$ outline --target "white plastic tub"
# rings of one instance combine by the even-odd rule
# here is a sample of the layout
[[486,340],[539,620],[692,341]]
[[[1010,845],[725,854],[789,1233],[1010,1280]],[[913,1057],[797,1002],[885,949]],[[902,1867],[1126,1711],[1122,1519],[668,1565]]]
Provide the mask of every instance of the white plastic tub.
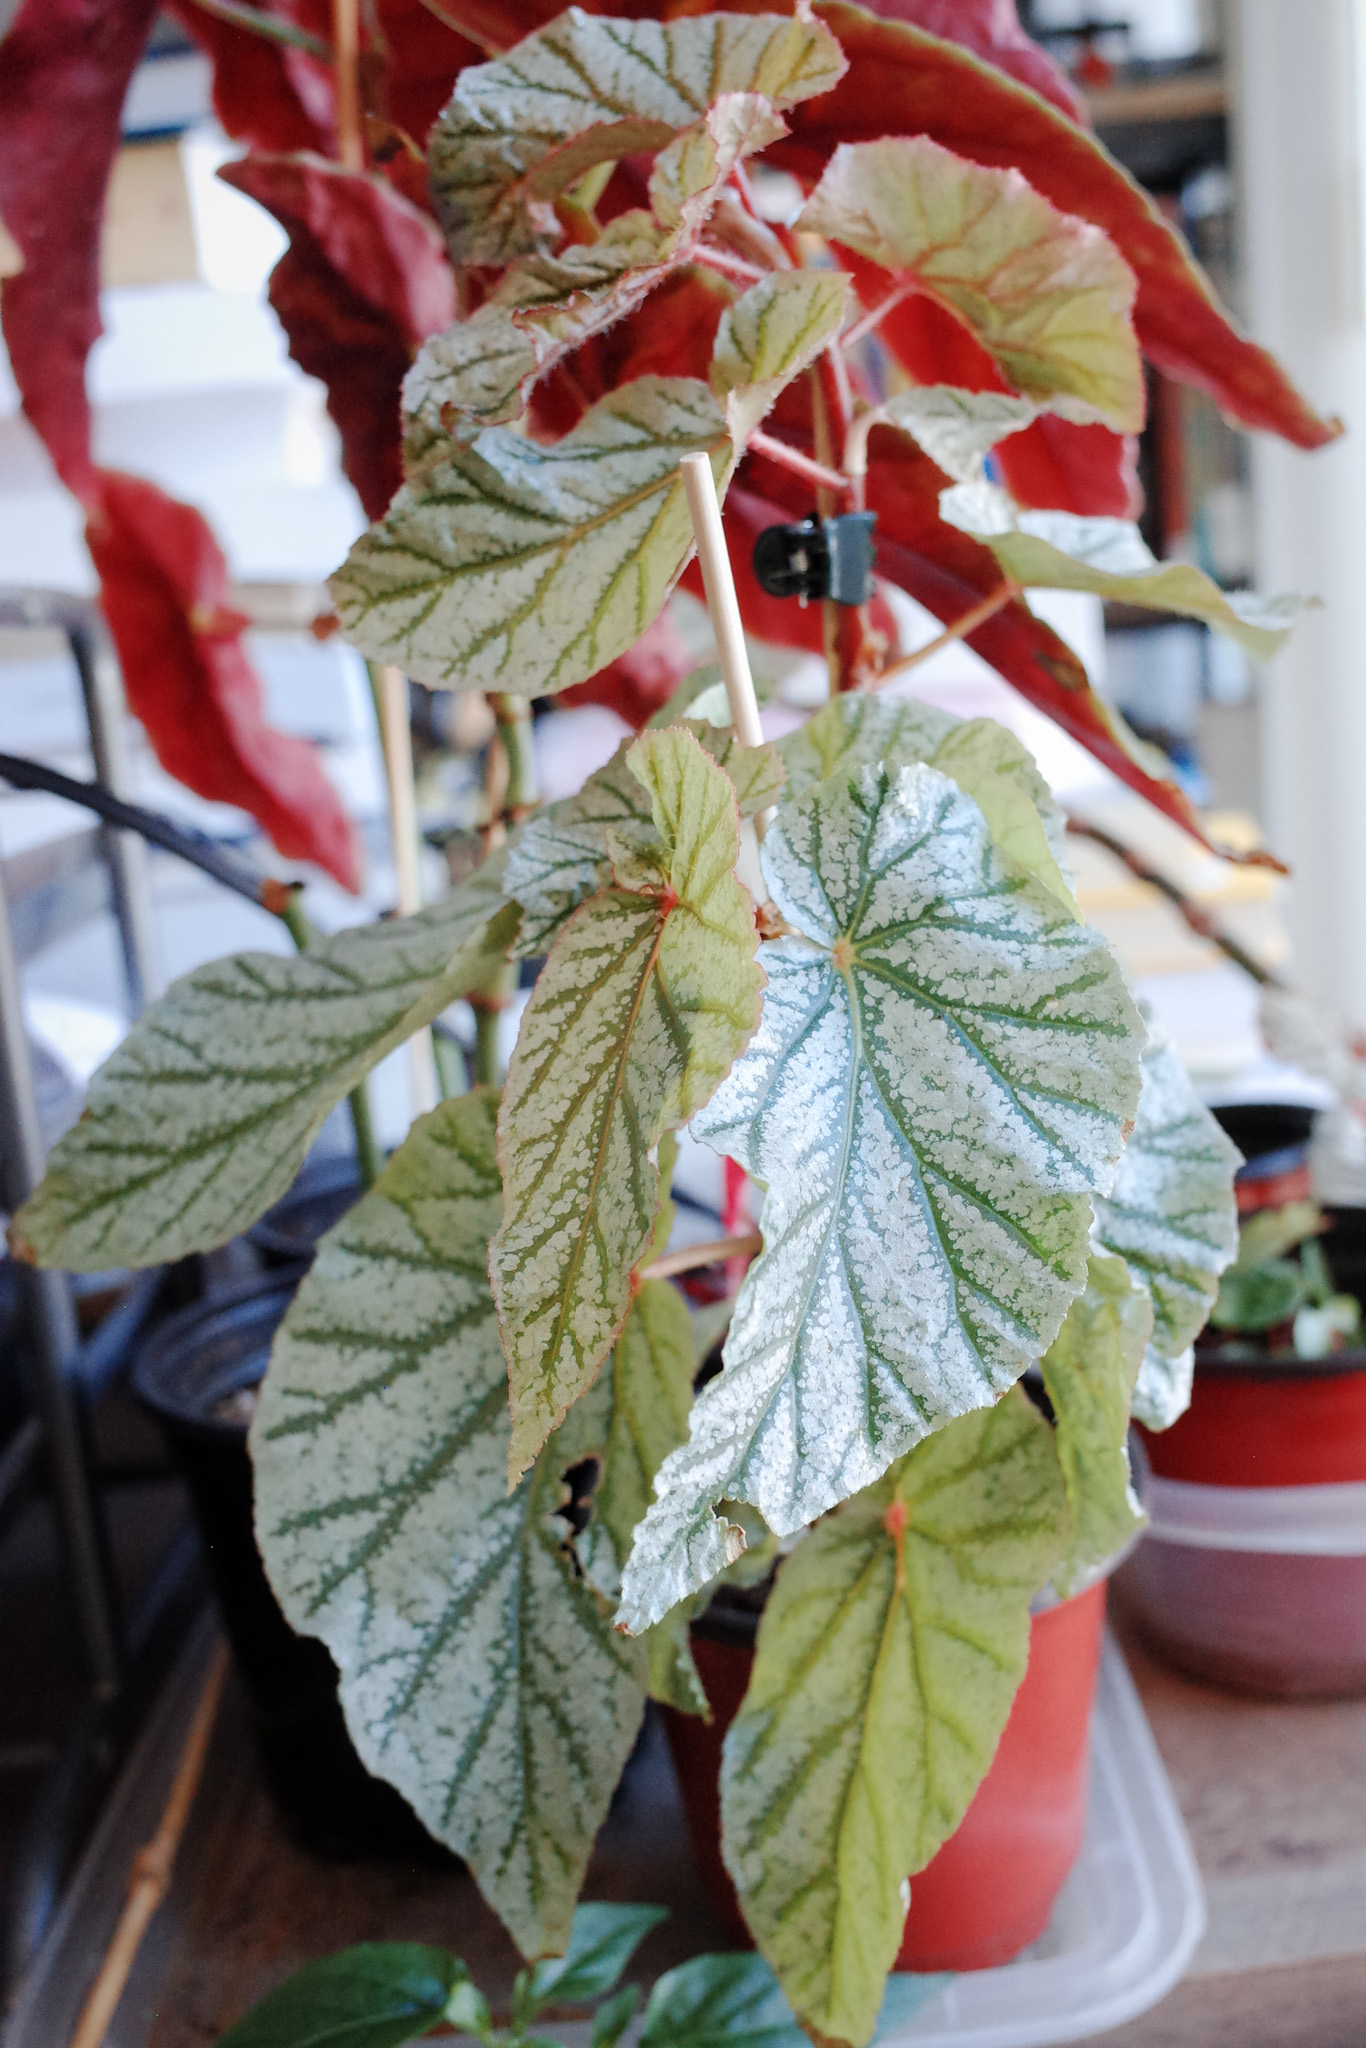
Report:
[[1156,2004],[1178,1982],[1205,1928],[1203,1889],[1180,1815],[1135,1689],[1117,1647],[1107,1640],[1102,1660],[1093,1727],[1090,1802],[1083,1850],[1056,1903],[1049,1929],[1026,1953],[1007,1966],[960,1975],[887,2040],[921,2048],[1036,2048],[1083,2039],[1124,2022]]
[[1328,1697],[1366,1690],[1366,1484],[1353,1482],[1277,1487],[1212,1486],[1154,1476],[1145,1497],[1151,1527],[1117,1579],[1126,1603],[1161,1655],[1195,1677],[1277,1698]]

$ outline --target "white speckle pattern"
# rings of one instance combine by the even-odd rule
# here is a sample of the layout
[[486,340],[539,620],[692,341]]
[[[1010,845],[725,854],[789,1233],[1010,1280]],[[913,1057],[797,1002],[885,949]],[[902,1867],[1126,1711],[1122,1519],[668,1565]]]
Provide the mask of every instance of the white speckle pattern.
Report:
[[952,1416],[989,1404],[1050,1344],[1085,1277],[1092,1194],[1106,1189],[1137,1101],[1143,1027],[1105,943],[996,852],[979,808],[946,777],[925,766],[835,776],[780,812],[763,854],[775,906],[803,933],[760,949],[769,984],[759,1032],[692,1129],[764,1185],[763,1248],[741,1290],[720,1376],[697,1398],[689,1443],[666,1460],[625,1574],[621,1621],[644,1628],[721,1566],[734,1537],[712,1512],[724,1498],[753,1502],[778,1534],[793,1532],[878,1477],[894,1459]]

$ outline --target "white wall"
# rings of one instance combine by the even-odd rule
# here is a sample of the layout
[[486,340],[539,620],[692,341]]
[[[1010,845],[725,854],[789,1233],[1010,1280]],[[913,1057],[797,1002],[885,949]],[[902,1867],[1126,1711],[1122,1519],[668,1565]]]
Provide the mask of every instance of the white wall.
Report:
[[1315,455],[1300,453],[1265,435],[1254,438],[1257,577],[1263,589],[1296,589],[1321,595],[1325,610],[1308,614],[1265,676],[1262,697],[1264,820],[1272,845],[1294,868],[1289,917],[1297,978],[1311,993],[1333,1000],[1366,1026],[1366,490],[1366,242],[1363,238],[1362,69],[1366,16],[1364,0],[1241,0],[1231,9],[1233,77],[1247,319],[1254,336],[1279,354],[1313,404],[1346,420],[1350,436]]

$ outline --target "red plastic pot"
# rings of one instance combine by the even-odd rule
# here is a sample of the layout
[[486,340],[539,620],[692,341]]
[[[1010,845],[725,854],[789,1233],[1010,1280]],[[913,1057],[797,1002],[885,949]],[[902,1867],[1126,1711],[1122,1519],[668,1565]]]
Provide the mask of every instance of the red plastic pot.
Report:
[[[994,1760],[959,1828],[911,1883],[912,1900],[896,1969],[920,1972],[982,1970],[1008,1961],[1045,1931],[1058,1892],[1080,1851],[1085,1820],[1090,1721],[1105,1612],[1103,1582],[1033,1619],[1029,1663]],[[696,1861],[711,1903],[745,1946],[752,1946],[720,1850],[719,1779],[723,1736],[743,1697],[753,1659],[752,1644],[693,1635],[694,1656],[714,1714],[711,1724],[666,1708],[664,1714]]]
[[1278,1365],[1274,1360],[1222,1364],[1215,1356],[1198,1360],[1190,1408],[1169,1430],[1140,1433],[1153,1471],[1159,1476],[1205,1485],[1278,1487],[1366,1481],[1366,1352],[1343,1353],[1321,1360]]

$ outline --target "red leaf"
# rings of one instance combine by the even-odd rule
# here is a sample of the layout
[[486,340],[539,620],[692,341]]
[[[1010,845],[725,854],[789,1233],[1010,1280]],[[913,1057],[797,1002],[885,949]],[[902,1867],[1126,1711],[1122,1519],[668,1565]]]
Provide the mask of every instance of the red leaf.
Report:
[[97,471],[99,500],[90,517],[86,537],[102,581],[102,602],[120,657],[130,706],[144,727],[166,772],[204,798],[243,807],[262,825],[283,857],[315,861],[350,891],[359,887],[359,849],[355,832],[310,742],[272,729],[264,719],[261,685],[241,642],[245,619],[227,607],[226,562],[199,512],[168,497],[149,482],[114,471]]
[[1137,519],[1143,500],[1137,472],[1137,438],[1117,434],[1100,425],[1076,423],[1045,414],[1025,429],[1001,442],[994,453],[1005,485],[1019,505],[1030,508],[1055,509],[1082,515]]
[[[1136,442],[1099,425],[1081,425],[1046,414],[1028,428],[1003,440],[995,451],[1005,483],[1020,504],[1095,516],[1136,517],[1142,505],[1136,470]],[[885,345],[919,384],[943,383],[970,390],[1007,390],[1011,388],[991,356],[954,312],[920,293],[894,306],[877,329]],[[842,246],[837,250],[841,264],[852,268],[861,300],[873,308],[892,286],[887,271]]]
[[1063,69],[1026,34],[1019,21],[1014,0],[873,0],[873,11],[885,18],[906,22],[961,45],[1034,90],[1076,122],[1086,121],[1082,105]]
[[221,177],[262,204],[284,226],[292,244],[270,277],[269,298],[288,336],[292,358],[327,386],[329,409],[343,439],[343,464],[370,519],[381,517],[401,479],[399,387],[421,340],[455,320],[455,283],[435,223],[381,179],[306,153],[290,156],[255,155],[222,168]]
[[[1003,584],[1000,569],[987,547],[939,519],[937,498],[950,479],[904,437],[877,428],[870,437],[867,502],[878,514],[877,572],[907,592],[947,626],[955,622]],[[1105,705],[1092,689],[1083,666],[1067,644],[1020,601],[1015,599],[967,637],[965,641],[1015,689],[1125,782],[1205,845],[1211,845],[1189,800],[1175,783],[1150,777],[1126,750],[1114,729]],[[768,458],[750,456],[744,468],[745,479],[789,519],[807,509],[804,484]],[[1267,855],[1236,856],[1214,847],[1228,858],[1277,866]],[[726,503],[728,524],[735,491]]]
[[[254,149],[281,151],[330,149],[334,139],[335,117],[330,67],[306,52],[276,43],[207,12],[190,0],[171,0],[171,11],[211,59],[213,66],[213,104],[226,133]],[[327,36],[331,22],[324,9],[320,21],[296,19],[295,9],[270,5],[266,11]]]
[[667,607],[651,624],[633,648],[591,678],[560,693],[558,701],[562,705],[602,704],[611,709],[638,730],[666,703],[684,677],[696,666],[681,632]]
[[98,296],[101,215],[110,168],[119,141],[122,100],[156,12],[156,0],[25,0],[0,50],[0,213],[24,258],[24,267],[0,288],[0,310],[10,361],[25,413],[47,447],[60,477],[88,505],[99,493],[90,453],[90,414],[84,376],[87,352],[101,331]]
[[[1231,417],[1248,426],[1275,431],[1301,447],[1321,446],[1342,431],[1339,422],[1323,420],[1302,398],[1274,357],[1239,333],[1177,235],[1144,192],[1092,137],[1027,88],[979,61],[965,49],[901,22],[884,21],[845,0],[818,0],[817,11],[840,40],[850,67],[833,89],[790,110],[790,134],[768,152],[768,159],[814,184],[839,143],[921,132],[965,157],[990,167],[1015,166],[1055,206],[1096,223],[1109,234],[1139,278],[1134,321],[1145,353],[1160,369],[1209,393]],[[734,11],[762,11],[772,0],[731,0]]]

